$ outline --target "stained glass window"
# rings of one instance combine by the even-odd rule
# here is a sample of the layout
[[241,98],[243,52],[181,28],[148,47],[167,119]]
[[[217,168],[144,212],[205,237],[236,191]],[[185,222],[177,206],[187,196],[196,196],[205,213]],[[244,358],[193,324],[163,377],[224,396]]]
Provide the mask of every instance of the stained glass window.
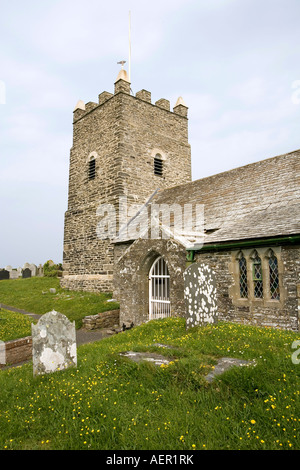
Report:
[[262,270],[262,266],[261,259],[256,251],[254,259],[253,260],[253,272],[254,292],[254,297],[257,298],[263,298],[263,285]]
[[276,257],[274,253],[272,251],[272,255],[269,258],[269,273],[270,291],[271,299],[274,300],[279,300],[280,298],[279,285],[278,266],[278,262]]
[[239,260],[239,277],[240,293],[240,297],[243,298],[248,298],[248,294],[247,275],[247,265],[245,257],[242,254],[242,256]]

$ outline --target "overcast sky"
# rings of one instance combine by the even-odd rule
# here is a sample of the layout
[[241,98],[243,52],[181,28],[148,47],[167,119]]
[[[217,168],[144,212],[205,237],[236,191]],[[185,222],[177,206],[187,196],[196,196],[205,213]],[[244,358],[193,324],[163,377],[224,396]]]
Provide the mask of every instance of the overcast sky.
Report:
[[152,103],[161,98],[170,99],[171,109],[181,95],[189,108],[189,139],[192,149],[192,171],[194,180],[300,148],[300,0],[109,0],[0,0],[0,266],[21,266],[26,262],[38,264],[50,259],[62,262],[64,213],[67,208],[69,154],[72,143],[72,126],[73,110],[78,100],[96,101],[102,91],[112,92],[119,69],[118,60],[128,60],[128,15],[131,10],[132,89],[134,94],[143,88],[152,92]]

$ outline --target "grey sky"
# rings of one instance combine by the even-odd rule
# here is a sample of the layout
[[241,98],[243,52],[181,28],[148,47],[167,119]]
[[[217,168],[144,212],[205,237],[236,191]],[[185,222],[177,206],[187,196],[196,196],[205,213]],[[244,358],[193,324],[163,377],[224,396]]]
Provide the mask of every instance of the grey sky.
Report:
[[117,62],[122,59],[128,60],[128,13],[131,9],[132,64],[131,75],[133,93],[143,88],[152,92],[152,102],[162,98],[170,99],[172,107],[181,95],[189,107],[189,138],[192,148],[193,180],[300,148],[300,30],[299,26],[300,0],[160,0],[144,1],[112,0],[108,2],[92,0],[0,0],[0,102],[5,87],[5,104],[0,104],[0,266],[10,264],[16,267],[27,261],[39,264],[50,258],[57,262],[62,261],[63,223],[67,200],[69,153],[72,142],[72,113],[77,100],[97,101],[98,94],[105,90],[112,92],[119,69]]

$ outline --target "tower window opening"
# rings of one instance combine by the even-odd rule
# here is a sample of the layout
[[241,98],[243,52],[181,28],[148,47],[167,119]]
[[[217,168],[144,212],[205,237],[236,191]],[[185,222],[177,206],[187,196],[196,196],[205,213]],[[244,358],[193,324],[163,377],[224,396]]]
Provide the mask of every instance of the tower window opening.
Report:
[[94,179],[96,175],[96,160],[94,158],[89,161],[88,172],[88,176],[89,180]]
[[162,160],[160,155],[158,153],[154,158],[154,174],[161,177],[162,175],[163,177],[163,160]]

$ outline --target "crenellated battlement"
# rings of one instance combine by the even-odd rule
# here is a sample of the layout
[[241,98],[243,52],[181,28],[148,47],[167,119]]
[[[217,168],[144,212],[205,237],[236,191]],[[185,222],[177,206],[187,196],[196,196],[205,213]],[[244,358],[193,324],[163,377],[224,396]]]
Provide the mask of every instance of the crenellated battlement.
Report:
[[[112,93],[105,91],[99,94],[98,99],[98,103],[94,102],[89,102],[85,104],[81,99],[76,105],[74,111],[74,117],[73,121],[75,122],[94,110],[96,108],[102,105],[112,98],[120,93],[124,93],[129,95],[133,98],[143,101],[166,111],[171,112],[170,107],[170,101],[166,99],[162,98],[158,100],[153,104],[151,101],[151,92],[144,89],[137,92],[134,97],[131,93],[130,83],[126,71],[122,69],[120,72],[114,85],[114,93]],[[181,116],[187,118],[188,112],[188,108],[181,97],[179,97],[173,109],[173,113]]]

